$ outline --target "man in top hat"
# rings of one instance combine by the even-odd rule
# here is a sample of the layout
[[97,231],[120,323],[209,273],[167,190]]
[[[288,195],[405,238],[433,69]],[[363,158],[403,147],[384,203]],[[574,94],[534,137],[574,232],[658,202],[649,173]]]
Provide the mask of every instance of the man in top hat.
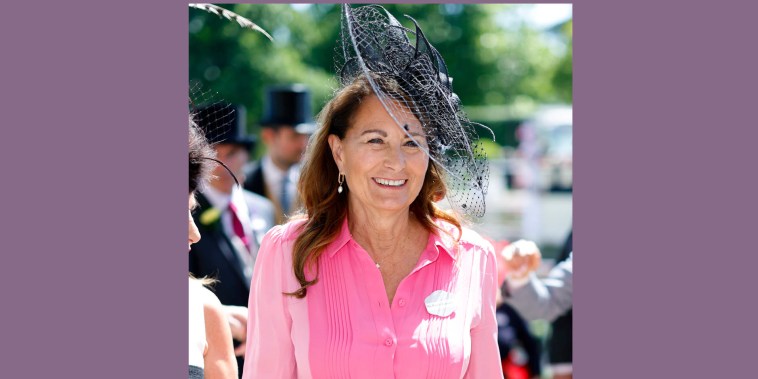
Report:
[[[189,268],[194,277],[210,277],[218,281],[211,288],[223,305],[246,307],[253,268],[262,237],[274,223],[274,205],[264,197],[245,190],[236,184],[232,172],[241,184],[244,180],[244,168],[255,140],[245,133],[245,109],[241,106],[220,103],[196,109],[193,117],[216,151],[217,159],[225,164],[229,170],[218,164],[213,172],[214,178],[196,196],[198,207],[192,214],[201,236],[200,240],[191,246],[189,257]],[[240,376],[243,368],[242,356],[238,360]],[[238,349],[238,354],[245,354]]]
[[267,148],[266,154],[260,161],[253,164],[245,184],[245,188],[270,199],[276,208],[276,223],[280,224],[286,221],[287,216],[292,215],[301,204],[296,187],[299,175],[300,162],[304,154],[309,137],[315,129],[311,107],[311,94],[307,87],[298,83],[292,85],[272,86],[267,88],[263,117],[261,121],[261,137]]

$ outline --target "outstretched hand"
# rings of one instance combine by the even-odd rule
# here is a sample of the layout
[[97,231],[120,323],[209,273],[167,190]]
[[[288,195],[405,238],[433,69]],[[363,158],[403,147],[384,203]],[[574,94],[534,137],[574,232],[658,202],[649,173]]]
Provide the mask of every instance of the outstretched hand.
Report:
[[526,240],[519,240],[508,245],[501,251],[500,258],[506,270],[506,278],[513,280],[523,280],[531,273],[537,270],[541,262],[541,254],[539,249],[534,242]]

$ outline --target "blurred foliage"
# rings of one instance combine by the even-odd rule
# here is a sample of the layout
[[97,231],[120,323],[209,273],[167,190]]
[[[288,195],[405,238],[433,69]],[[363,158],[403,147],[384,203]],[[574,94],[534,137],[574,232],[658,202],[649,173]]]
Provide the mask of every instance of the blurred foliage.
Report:
[[[402,15],[408,14],[417,21],[430,41],[442,55],[454,80],[453,85],[471,119],[493,127],[498,145],[514,145],[513,130],[517,122],[539,103],[553,102],[572,103],[572,24],[570,20],[547,30],[536,30],[523,21],[507,27],[497,20],[525,5],[503,4],[383,4],[405,26],[413,30],[413,23]],[[250,19],[273,35],[273,43],[260,34],[203,11],[189,8],[189,80],[201,81],[205,87],[214,89],[227,101],[244,104],[248,111],[248,126],[251,131],[262,114],[264,89],[267,85],[298,82],[306,84],[312,89],[314,112],[318,112],[336,88],[334,54],[338,46],[340,22],[340,6],[333,4],[315,4],[308,6],[284,4],[223,4],[222,6]]]
[[572,62],[573,40],[573,21],[571,20],[559,25],[556,30],[566,43],[566,52],[560,57],[553,74],[552,81],[558,98],[564,100],[568,103],[572,103],[572,99],[573,67]]
[[501,156],[501,148],[499,144],[488,138],[483,137],[479,139],[479,140],[483,149],[484,149],[485,156],[489,158],[493,158]]

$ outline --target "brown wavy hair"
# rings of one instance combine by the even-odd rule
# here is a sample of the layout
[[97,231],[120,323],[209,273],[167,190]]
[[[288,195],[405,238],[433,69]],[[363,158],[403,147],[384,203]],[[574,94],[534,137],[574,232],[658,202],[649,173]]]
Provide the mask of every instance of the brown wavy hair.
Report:
[[[337,193],[339,170],[334,160],[328,141],[329,135],[333,134],[343,139],[351,126],[352,118],[365,98],[374,94],[366,76],[361,75],[350,84],[338,91],[319,114],[319,127],[310,140],[299,179],[298,190],[302,197],[306,220],[299,235],[295,241],[293,253],[293,271],[301,287],[296,291],[286,294],[301,298],[306,296],[308,287],[316,283],[318,279],[318,271],[313,280],[307,280],[305,274],[306,267],[318,269],[316,263],[326,247],[337,237],[348,210],[348,197]],[[453,238],[458,241],[462,232],[460,221],[454,216],[441,210],[433,203],[445,197],[447,189],[442,177],[440,168],[434,161],[430,160],[420,193],[410,206],[410,210],[429,233],[438,230],[449,233],[435,225],[435,219],[443,219],[458,228],[458,236]],[[390,92],[402,94],[396,81],[384,77],[372,76],[375,82]]]

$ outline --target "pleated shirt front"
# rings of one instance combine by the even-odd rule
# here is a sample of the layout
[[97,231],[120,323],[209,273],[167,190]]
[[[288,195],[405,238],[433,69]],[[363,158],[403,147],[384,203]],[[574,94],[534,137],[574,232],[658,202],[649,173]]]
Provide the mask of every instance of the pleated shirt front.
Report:
[[[300,288],[292,269],[293,246],[303,224],[302,220],[275,227],[264,237],[253,276],[250,293],[247,350],[243,378],[503,378],[496,337],[497,329],[495,314],[496,271],[493,247],[476,233],[465,229],[458,243],[445,233],[430,233],[429,240],[414,269],[398,286],[393,302],[389,304],[381,274],[366,251],[353,240],[345,219],[338,237],[326,249],[318,261],[318,282],[309,288],[305,298],[300,299],[282,294]],[[439,220],[438,225],[456,235],[457,229]]]

